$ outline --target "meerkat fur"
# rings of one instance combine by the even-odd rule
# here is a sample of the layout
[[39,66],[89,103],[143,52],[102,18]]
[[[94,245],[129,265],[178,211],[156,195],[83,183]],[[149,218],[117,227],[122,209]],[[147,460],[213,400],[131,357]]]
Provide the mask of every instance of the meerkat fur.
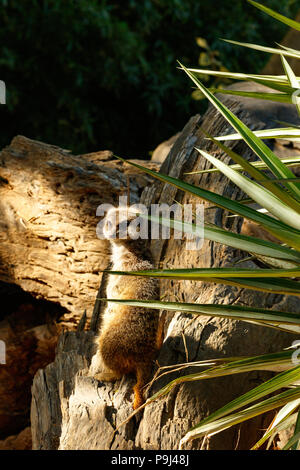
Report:
[[[99,381],[114,381],[129,373],[134,373],[136,377],[136,384],[134,388],[134,399],[133,408],[135,409],[142,405],[144,401],[143,389],[149,380],[156,355],[161,346],[163,338],[163,326],[159,320],[159,310],[118,304],[108,302],[103,314],[99,335],[97,339],[97,352],[94,358],[94,369],[98,372],[92,375]],[[145,240],[125,238],[118,238],[120,225],[116,223],[115,238],[110,238],[109,225],[110,218],[117,215],[119,209],[111,209],[106,216],[107,220],[104,225],[104,234],[110,241],[112,253],[111,255],[112,271],[133,271],[149,269],[153,268],[150,251],[146,247]],[[159,281],[153,278],[119,275],[110,275],[107,284],[107,298],[116,299],[154,300],[159,298]],[[127,213],[128,223],[136,218],[136,214]]]

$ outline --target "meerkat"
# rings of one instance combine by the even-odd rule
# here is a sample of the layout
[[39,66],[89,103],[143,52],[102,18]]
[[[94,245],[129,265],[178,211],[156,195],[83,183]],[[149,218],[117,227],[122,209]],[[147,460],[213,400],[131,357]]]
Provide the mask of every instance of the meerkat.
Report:
[[[136,374],[136,383],[133,389],[134,393],[133,409],[140,407],[144,402],[143,388],[149,380],[156,355],[162,344],[163,338],[163,324],[159,320],[159,311],[154,309],[123,305],[108,302],[102,316],[100,330],[97,340],[96,366],[100,371],[93,375],[97,380],[106,382],[115,381],[127,374],[132,373]],[[119,238],[121,234],[121,222],[124,231],[124,220],[122,220],[121,213],[125,209],[113,208],[107,212],[103,226],[104,237],[110,240],[111,250],[111,270],[116,271],[128,271],[152,269],[153,267],[150,251],[146,247],[145,240],[137,239],[131,239],[129,234],[124,238]],[[106,293],[108,299],[123,299],[154,300],[159,298],[159,279],[144,277],[110,275],[107,282]],[[138,216],[128,210],[125,220],[127,226]],[[120,219],[113,225],[112,220]],[[112,224],[116,230],[111,232]]]

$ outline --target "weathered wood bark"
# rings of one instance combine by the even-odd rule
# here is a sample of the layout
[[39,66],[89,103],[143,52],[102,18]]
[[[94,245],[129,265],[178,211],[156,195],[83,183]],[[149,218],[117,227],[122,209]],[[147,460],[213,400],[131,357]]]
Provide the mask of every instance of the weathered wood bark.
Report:
[[[82,311],[86,309],[88,318],[90,318],[100,277],[98,272],[106,268],[108,261],[108,245],[106,241],[98,239],[96,235],[96,227],[100,219],[96,214],[97,207],[103,203],[117,204],[119,194],[126,192],[129,176],[132,202],[137,202],[143,189],[149,182],[149,177],[113,158],[111,152],[107,151],[78,156],[74,156],[60,148],[18,136],[1,152],[0,159],[0,281],[17,284],[27,291],[46,300],[59,303],[66,311],[65,320],[76,325]],[[157,168],[157,164],[150,162],[143,162],[152,168]]]
[[[31,417],[34,449],[176,449],[180,439],[190,427],[216,409],[265,380],[270,374],[266,372],[257,372],[198,382],[185,383],[175,387],[169,395],[146,406],[145,410],[112,433],[132,413],[132,392],[133,378],[126,377],[114,384],[102,384],[89,376],[89,367],[93,351],[93,339],[96,331],[65,332],[60,338],[55,361],[36,374],[33,384]],[[244,322],[208,317],[196,317],[178,312],[170,318],[165,340],[158,359],[159,365],[167,365],[226,356],[253,355],[279,350],[291,344],[294,336]],[[161,283],[161,294],[165,300],[175,300],[188,302],[249,305],[281,310],[299,311],[299,302],[297,298],[258,292],[221,285],[182,281],[177,282],[167,281]],[[232,131],[220,115],[211,106],[203,117],[195,116],[188,123],[173,146],[161,169],[162,173],[182,178],[184,172],[205,168],[208,164],[194,149],[194,145],[217,153],[222,160],[229,161],[228,157],[222,154],[205,139],[199,128],[203,128],[212,135],[221,135]],[[186,251],[185,240],[152,241],[152,248],[157,264],[166,267],[208,267],[231,266],[233,262],[246,258],[246,254],[228,247],[207,241],[199,251]],[[194,441],[191,447],[195,449],[248,449],[259,436],[266,423],[266,417],[259,417],[240,426],[232,428],[205,441]],[[156,182],[144,190],[141,201],[147,205],[157,202],[173,204],[174,200],[184,203],[193,203],[196,199],[160,182]],[[235,199],[243,197],[240,191],[219,173],[184,177],[195,184]],[[218,208],[205,211],[205,220],[238,232],[242,223],[241,218],[227,218],[228,213]],[[228,97],[225,102],[252,129],[265,127],[265,123],[248,111],[244,101],[239,104]],[[188,371],[167,374],[153,384],[147,394],[151,395],[171,379]],[[231,143],[236,149],[250,159],[255,157],[242,143]],[[254,261],[245,261],[239,266],[254,267]],[[262,102],[268,116],[268,103]]]

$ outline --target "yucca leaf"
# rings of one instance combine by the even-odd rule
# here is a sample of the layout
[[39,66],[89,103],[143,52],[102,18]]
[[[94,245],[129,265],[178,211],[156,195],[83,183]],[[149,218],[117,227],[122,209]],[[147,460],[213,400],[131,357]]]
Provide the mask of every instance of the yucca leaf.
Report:
[[[282,55],[281,57],[282,63],[287,77],[289,81],[291,87],[297,90],[298,88],[299,90],[299,83],[291,67],[287,61]],[[300,57],[300,52],[299,55]]]
[[228,89],[216,88],[209,88],[210,93],[217,93],[233,95],[245,97],[250,98],[268,100],[276,102],[287,103],[292,103],[292,99],[291,94],[281,93],[275,93],[271,92],[267,93],[260,92],[242,91]]
[[108,271],[109,274],[114,275],[140,276],[147,277],[164,278],[176,280],[189,280],[205,282],[210,282],[231,285],[260,291],[300,296],[300,282],[285,279],[286,277],[290,278],[294,277],[300,273],[300,269],[253,269],[221,268],[207,268],[203,269],[193,268],[189,269],[176,269],[132,271]]
[[248,0],[249,3],[276,19],[287,25],[292,28],[297,30],[300,31],[300,23],[291,19],[288,18],[257,2],[253,0]]
[[282,49],[267,47],[254,44],[235,41],[233,40],[223,39],[223,41],[236,45],[253,49],[273,54],[280,54],[288,57],[299,58],[300,56],[300,52],[293,52]]
[[266,227],[269,232],[276,237],[287,244],[288,245],[296,249],[296,250],[300,250],[299,241],[297,234],[295,237],[294,233],[290,233],[290,234],[285,230],[279,229],[281,230],[275,229],[272,227]]
[[[175,273],[163,273],[165,274],[157,273],[153,273],[148,275],[150,277],[167,278],[177,280],[197,280],[203,282],[210,282],[218,284],[223,284],[264,292],[268,292],[285,295],[291,295],[300,296],[300,285],[298,282],[284,279],[270,278],[246,278],[241,277],[237,278],[233,277],[218,277],[218,278],[199,276],[194,275],[194,277],[183,274]],[[147,276],[147,274],[140,272],[109,271],[110,274],[120,275]],[[291,331],[285,325],[282,329]],[[300,326],[299,331],[300,333]]]
[[[238,200],[238,202],[241,204],[249,205],[254,203],[254,201],[250,198],[243,198]],[[206,210],[216,209],[217,207],[218,206],[210,205],[208,207],[207,205],[204,209],[204,210],[208,211]],[[212,169],[208,169],[207,171],[213,170],[216,171],[220,171],[214,168]],[[204,172],[207,170],[203,170]]]
[[265,80],[263,79],[259,80],[254,78],[252,81],[261,85],[263,85],[268,88],[290,95],[295,91],[288,83],[278,82],[274,80]]
[[[202,236],[206,239],[219,243],[220,243],[251,253],[259,254],[263,256],[297,263],[290,267],[296,267],[300,260],[300,253],[294,250],[269,241],[249,236],[228,231],[212,224],[204,224]],[[183,222],[166,218],[143,214],[139,214],[139,217],[149,220],[155,223],[161,224],[179,231],[180,229],[185,233],[189,233],[194,234],[197,227],[195,224],[188,222]]]
[[146,173],[166,183],[171,184],[177,188],[195,195],[233,213],[254,221],[260,225],[262,225],[276,237],[294,248],[300,248],[300,236],[299,231],[265,214],[259,212],[238,202],[204,189],[195,186],[178,179],[172,177],[149,169],[133,162],[129,162],[122,158],[115,155],[120,160],[140,169]]
[[[249,162],[244,158],[208,134],[206,131],[202,130],[204,134],[222,150],[226,153],[238,164],[246,171],[255,179],[260,182],[283,202],[285,202],[289,207],[294,209],[300,213],[300,203],[294,199],[285,191],[280,187],[274,183],[271,179],[257,168],[253,166],[252,162]],[[233,170],[232,166],[228,166]],[[258,163],[264,163],[263,161]],[[300,158],[299,161],[300,164]]]
[[277,269],[277,268],[282,269],[289,269],[296,266],[298,265],[296,263],[292,263],[288,261],[282,260],[278,258],[266,257],[262,255],[250,252],[248,253],[251,255],[266,265],[266,266]]
[[259,204],[280,220],[288,225],[300,230],[300,222],[299,207],[297,212],[282,202],[267,189],[262,187],[258,184],[234,170],[230,169],[228,165],[202,150],[197,148],[197,151],[205,158],[217,168],[226,176],[246,193],[250,197]]
[[[268,166],[275,176],[279,178],[293,178],[294,175],[290,169],[284,165],[281,161],[270,149],[265,143],[261,140],[236,116],[220,101],[192,74],[181,64],[180,64],[182,68],[203,93],[212,103],[232,126],[242,136],[244,140],[259,157],[263,161],[268,164]],[[293,196],[300,198],[300,183],[286,183],[286,187],[292,192]]]
[[[294,432],[294,437],[293,435],[294,439],[296,435],[299,436],[300,430],[300,409],[299,409],[297,417]],[[300,450],[300,436],[297,441],[296,439],[290,446],[293,450]]]
[[[272,178],[271,182],[278,183],[289,181],[291,182],[295,181],[300,181],[300,177],[297,177],[293,178],[284,178],[280,179],[276,178]],[[266,182],[268,182],[271,180],[266,180],[262,179],[264,180],[259,180],[257,181],[263,184]]]
[[[237,234],[232,232],[227,231],[218,227],[211,227],[204,225],[204,238],[209,240],[228,245],[241,250],[273,258],[282,259],[299,263],[300,253],[287,247],[281,246],[269,241],[241,234]],[[187,231],[189,227],[185,226],[185,231]]]
[[281,323],[279,324],[275,322],[259,322],[250,321],[250,323],[259,324],[259,325],[272,328],[286,332],[300,335],[300,329],[299,325],[294,325]]
[[[245,235],[227,231],[217,227],[211,227],[204,225],[204,238],[218,243],[222,243],[232,247],[238,249],[251,253],[259,254],[263,256],[285,260],[298,263],[300,254],[296,251],[289,248],[281,246],[269,241]],[[187,227],[185,227],[186,231]]]
[[295,443],[297,446],[297,448],[300,441],[300,430],[298,433],[294,434],[294,435],[285,445],[282,449],[283,450],[287,450],[291,448]]
[[[292,355],[290,351],[280,351],[282,352],[273,353],[250,357],[245,357],[234,359],[230,361],[226,361],[220,365],[214,366],[206,370],[195,373],[182,376],[172,380],[149,398],[148,402],[156,400],[156,399],[166,395],[177,385],[186,382],[202,380],[242,373],[259,370],[271,371],[276,372],[280,372],[279,378],[275,382],[271,382],[271,386],[275,388],[272,391],[290,384],[294,377],[294,373],[291,378],[281,374],[285,372],[293,369],[294,365],[292,361]],[[229,412],[233,411],[240,406],[237,398],[230,406]],[[255,394],[260,393],[266,394],[264,384],[262,384],[259,389],[255,391]],[[253,399],[252,397],[253,393],[251,391],[246,394],[249,399],[248,403]],[[223,408],[217,411],[218,415],[216,417],[221,417]],[[209,416],[207,420],[213,419],[215,416]]]
[[239,73],[226,72],[210,70],[202,69],[188,68],[189,71],[193,73],[201,76],[204,74],[222,78],[229,79],[248,81],[252,81],[256,83],[260,84],[272,89],[285,93],[292,94],[294,90],[290,85],[288,80],[285,75],[279,76],[247,74]]
[[[262,80],[266,82],[270,82],[274,83],[281,84],[290,88],[289,83],[285,75],[278,75],[274,76],[270,75],[248,74],[228,72],[216,70],[204,69],[188,68],[186,69],[195,74],[203,75],[204,74],[219,77],[238,80],[255,81],[259,82]],[[272,87],[268,83],[267,87],[268,86]]]
[[281,372],[292,369],[294,365],[292,361],[291,352],[287,351],[280,352],[250,357],[235,358],[229,361],[225,357],[223,363],[199,372],[182,376],[172,380],[148,399],[149,402],[166,395],[177,385],[186,382],[204,380],[219,377],[260,370],[276,372]]
[[[284,158],[281,159],[284,164],[290,167],[295,167],[300,166],[300,156],[294,156],[296,157]],[[204,174],[209,173],[216,173],[214,172],[220,173],[220,170],[216,168],[208,168],[210,169],[199,170],[183,173],[186,175]],[[259,161],[253,161],[255,162],[251,162],[251,166],[257,169],[263,170],[268,169],[268,167],[265,162]],[[246,171],[244,167],[239,164],[231,164],[233,165],[229,165],[229,167],[237,171]],[[217,139],[222,140],[222,137]]]
[[291,123],[289,122],[276,119],[274,119],[274,122],[283,126],[290,127],[297,129],[300,129],[300,126],[294,123]]
[[[245,171],[256,180],[261,180],[259,179],[265,178],[269,179],[264,173],[257,168],[250,162],[240,155],[235,152],[231,149],[223,144],[217,139],[208,134],[205,130],[201,129],[208,139],[212,141],[216,145],[232,159],[237,164]],[[234,169],[232,165],[228,165],[232,169]],[[264,163],[263,161],[258,163]],[[220,171],[218,168],[215,169]],[[299,162],[300,164],[300,157]]]
[[[262,130],[254,131],[255,136],[264,139],[280,139],[289,140],[296,137],[300,139],[300,129],[296,128],[288,127],[290,128],[282,128],[266,129]],[[237,133],[232,134],[226,134],[228,135],[213,137],[217,141],[238,140],[242,140],[241,134]]]
[[[210,436],[244,421],[277,408],[299,397],[300,397],[300,387],[283,392],[275,396],[262,401],[243,410],[228,416],[223,417],[211,422],[204,424],[200,424],[187,433],[180,441],[179,449],[182,449],[186,443],[194,439],[202,437],[204,435]],[[289,444],[291,445],[294,443],[295,439]],[[299,440],[300,433],[297,438]]]
[[[196,429],[198,431],[200,427],[219,419],[238,409],[271,393],[282,388],[290,385],[298,381],[300,377],[300,365],[293,368],[285,371],[284,371],[253,389],[240,396],[211,414],[196,426],[192,428],[192,431]],[[299,396],[294,396],[289,399],[297,399]],[[280,403],[284,405],[286,403]],[[290,358],[292,360],[291,355]]]
[[[290,429],[295,424],[296,416],[297,418],[297,413],[293,413],[293,414],[287,417],[268,433],[266,433],[266,438],[263,436],[256,445],[255,445],[249,450],[257,450],[268,438],[268,442],[266,450],[269,450],[272,443],[278,434],[283,431]],[[289,404],[288,402],[287,405]]]
[[[299,83],[292,69],[286,59],[285,59],[282,54],[281,57],[282,63],[289,81],[292,88],[295,88],[300,94]],[[293,93],[292,97],[292,101],[296,106],[299,114],[300,112],[300,97]],[[299,57],[300,59],[300,54]]]
[[207,279],[211,277],[216,278],[222,277],[223,278],[231,277],[260,278],[279,278],[288,277],[286,278],[300,277],[300,267],[289,269],[268,269],[254,268],[250,269],[246,268],[209,268],[165,269],[147,269],[140,271],[106,271],[112,274],[126,274],[132,276],[165,277],[174,279],[178,278],[183,279],[190,279],[195,280],[203,278],[203,277]]
[[125,299],[103,299],[108,302],[152,309],[163,309],[173,311],[179,311],[199,315],[220,317],[253,322],[258,323],[265,323],[269,322],[279,324],[290,324],[300,328],[300,314],[294,313],[289,313],[264,309],[260,309],[242,306],[221,305],[209,304],[182,303],[178,302],[170,302],[154,300],[145,300]]
[[299,50],[294,49],[278,43],[276,43],[278,46],[282,48],[291,52],[298,53],[299,53]]
[[250,450],[255,450],[259,448],[266,440],[272,438],[279,432],[286,428],[291,426],[296,422],[297,414],[293,412],[300,406],[300,399],[296,399],[289,402],[281,408],[272,422],[262,437]]
[[[156,269],[133,271],[106,271],[109,273],[119,275],[121,274],[133,276],[140,276],[155,277],[175,279],[196,280],[204,278],[206,279],[213,278],[266,278],[291,278],[300,276],[300,267],[295,269],[263,269],[259,268],[255,269],[239,268],[231,268],[223,267],[221,268],[199,268],[177,269]],[[299,285],[299,295],[300,293],[300,282]]]

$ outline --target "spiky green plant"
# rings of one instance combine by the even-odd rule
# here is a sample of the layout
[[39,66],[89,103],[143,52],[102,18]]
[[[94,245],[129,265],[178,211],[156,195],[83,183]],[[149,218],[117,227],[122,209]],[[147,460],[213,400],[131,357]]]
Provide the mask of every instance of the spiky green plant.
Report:
[[[277,138],[300,139],[300,128],[296,126],[253,132],[228,109],[214,94],[214,90],[207,89],[197,77],[205,72],[200,69],[187,69],[180,63],[181,68],[235,130],[237,134],[220,137],[207,136],[230,156],[236,165],[228,165],[200,149],[196,150],[215,167],[212,171],[220,171],[248,195],[251,202],[256,202],[261,210],[252,209],[246,202],[238,202],[175,178],[145,168],[135,163],[130,163],[162,181],[258,224],[279,240],[281,244],[231,232],[208,224],[204,225],[204,238],[244,250],[262,261],[269,267],[257,269],[222,268],[202,269],[178,269],[122,272],[123,275],[146,276],[179,280],[183,279],[228,284],[268,292],[300,296],[300,183],[289,167],[300,163],[300,156],[281,161],[260,138]],[[279,431],[294,425],[294,434],[284,449],[297,449],[300,445],[300,365],[293,359],[292,350],[285,350],[277,353],[245,358],[230,358],[221,362],[217,359],[211,367],[203,371],[181,377],[173,381],[147,400],[150,402],[167,393],[178,383],[201,380],[256,370],[270,370],[278,373],[273,378],[237,398],[197,424],[181,439],[180,448],[187,442],[200,437],[212,435],[260,414],[280,408],[276,417],[262,438],[254,445],[255,449],[268,439],[270,443]],[[111,302],[205,315],[248,321],[294,333],[300,333],[300,314],[234,305],[207,305],[173,302],[106,299]],[[268,86],[279,93],[242,92],[227,90],[222,92],[255,98],[294,103],[299,110],[300,90],[299,78],[295,76],[284,56],[300,58],[300,52],[286,47],[270,48],[230,41],[236,44],[281,55],[284,72],[283,76],[256,75],[204,70],[208,74],[233,79],[254,81]],[[250,163],[220,142],[228,140],[243,139],[261,161]],[[293,28],[300,30],[300,24],[283,16],[252,0],[248,0],[251,4]],[[185,222],[183,231],[194,233],[196,226]],[[164,224],[170,222],[163,219],[150,218]],[[178,222],[173,220],[171,226],[176,229]],[[270,398],[264,398],[274,392],[279,392]],[[273,176],[263,173],[266,168]],[[207,367],[207,363],[199,362],[200,366]],[[250,177],[241,174],[241,170],[247,173]]]

